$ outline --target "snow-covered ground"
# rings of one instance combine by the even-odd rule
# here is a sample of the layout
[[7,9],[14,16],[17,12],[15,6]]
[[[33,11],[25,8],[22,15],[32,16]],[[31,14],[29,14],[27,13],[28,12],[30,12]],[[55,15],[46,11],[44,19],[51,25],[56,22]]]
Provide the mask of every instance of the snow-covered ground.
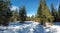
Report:
[[60,33],[60,22],[55,22],[54,25],[50,26],[48,24],[45,28],[46,33]]
[[59,25],[55,25],[51,26],[48,25],[45,27],[41,25],[37,22],[31,21],[25,21],[25,23],[19,23],[19,21],[14,21],[16,22],[10,22],[8,27],[0,26],[0,33],[60,33],[60,26]]

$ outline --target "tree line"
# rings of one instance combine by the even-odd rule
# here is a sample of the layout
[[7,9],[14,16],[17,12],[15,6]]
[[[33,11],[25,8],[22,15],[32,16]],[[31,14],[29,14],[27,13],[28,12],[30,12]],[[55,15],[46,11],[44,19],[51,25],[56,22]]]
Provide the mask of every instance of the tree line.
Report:
[[[21,21],[19,22],[22,23],[25,21],[36,21],[41,23],[50,22],[60,22],[60,5],[59,3],[58,11],[54,8],[54,4],[52,2],[51,4],[50,8],[51,7],[50,9],[47,7],[46,0],[40,0],[39,6],[38,7],[37,12],[35,16],[33,14],[31,17],[27,16],[26,9],[26,7],[24,5],[20,7],[19,8],[19,13],[17,9],[15,10],[10,10],[10,9],[12,6],[10,2],[10,0],[0,0],[0,25],[7,26],[9,22],[17,21]],[[51,13],[50,11],[51,8]]]

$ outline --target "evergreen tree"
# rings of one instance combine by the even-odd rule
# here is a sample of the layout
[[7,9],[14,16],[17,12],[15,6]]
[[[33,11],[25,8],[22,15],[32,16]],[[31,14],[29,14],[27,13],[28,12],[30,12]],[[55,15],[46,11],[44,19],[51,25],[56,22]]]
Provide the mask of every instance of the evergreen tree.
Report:
[[31,21],[31,17],[29,16],[27,16],[26,19],[27,21]]
[[18,10],[17,9],[15,10],[11,10],[12,12],[12,17],[10,19],[11,22],[16,21],[17,21],[19,15],[18,14]]
[[31,21],[34,21],[34,17],[35,18],[33,14],[31,17]]
[[48,22],[48,19],[52,19],[53,18],[51,14],[49,9],[46,4],[46,0],[40,0],[40,4],[38,8],[37,14],[37,18],[38,16],[41,22],[42,20],[46,22]]
[[14,21],[17,21],[18,15],[18,13],[17,8],[14,12]]
[[60,3],[58,9],[58,15],[60,19]]
[[51,4],[51,8],[52,16],[56,16],[54,14],[55,11],[53,10],[55,10],[52,2]]
[[5,0],[1,0],[3,1],[0,1],[0,8],[1,6],[0,11],[0,25],[2,25],[7,26],[11,16],[12,16],[12,12],[10,10],[10,1]]
[[37,13],[38,22],[41,22],[42,25],[45,25],[45,22],[52,22],[53,18],[52,20],[53,17],[50,12],[49,8],[47,7],[46,0],[40,0],[40,2]]
[[41,21],[40,18],[41,20],[42,12],[42,2],[43,4],[42,0],[40,0],[40,2],[37,12],[36,16],[37,16],[39,23]]
[[[53,21],[53,17],[50,12],[49,8],[47,7],[46,0],[43,0],[43,5],[44,3],[43,8],[43,16],[45,16],[44,19],[45,17],[45,22],[51,22]],[[49,21],[49,20],[50,20],[51,21]]]
[[26,21],[26,11],[25,6],[22,6],[19,11],[20,20],[23,24],[24,21]]
[[57,19],[59,23],[60,21],[60,5],[59,3],[58,12],[58,18]]
[[54,22],[57,22],[58,15],[56,9],[54,9],[54,6],[52,2],[51,4],[51,8],[52,16],[54,16]]

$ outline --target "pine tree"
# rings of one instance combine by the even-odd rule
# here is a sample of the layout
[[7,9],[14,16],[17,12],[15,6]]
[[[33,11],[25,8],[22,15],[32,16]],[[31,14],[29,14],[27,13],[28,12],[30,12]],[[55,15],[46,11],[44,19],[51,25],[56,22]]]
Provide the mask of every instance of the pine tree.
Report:
[[17,21],[18,16],[18,12],[17,8],[14,12],[14,21]]
[[20,20],[23,24],[24,21],[26,21],[26,11],[25,6],[22,6],[19,11]]
[[41,21],[40,18],[41,20],[42,12],[42,2],[43,4],[42,0],[40,0],[40,3],[38,8],[37,13],[36,15],[39,22]]
[[58,9],[58,15],[60,19],[60,3]]
[[60,5],[59,3],[58,12],[58,18],[57,19],[59,23],[60,21]]
[[31,17],[29,16],[27,16],[26,19],[27,21],[31,21]]
[[43,20],[46,22],[48,22],[48,19],[52,19],[53,17],[50,12],[49,8],[47,7],[46,0],[40,0],[40,4],[38,8],[37,15],[37,17],[39,17],[41,22]]
[[37,15],[36,15],[38,19],[38,22],[41,22],[42,25],[45,25],[45,22],[52,22],[53,21],[53,17],[50,12],[49,8],[47,7],[46,0],[40,0],[40,3],[37,11]]
[[10,10],[10,1],[7,1],[3,0],[1,1],[0,2],[1,2],[0,5],[1,9],[0,7],[0,24],[6,26],[7,26],[11,16],[12,16],[12,12]]
[[17,9],[15,10],[11,10],[12,12],[12,17],[10,19],[11,22],[16,21],[17,21],[19,14],[18,15],[18,10]]
[[54,22],[57,22],[58,15],[56,9],[54,7],[53,3],[51,3],[51,8],[52,16],[54,16]]
[[34,21],[34,15],[31,16],[31,21]]
[[[43,7],[43,14],[45,17],[45,21],[47,22],[52,22],[53,21],[53,17],[50,12],[49,8],[47,7],[46,0],[44,0],[43,3],[44,4]],[[49,20],[50,20],[51,21],[49,21]]]
[[51,8],[52,16],[56,16],[54,14],[54,10],[55,10],[52,2],[51,4]]
[[12,22],[14,21],[14,14],[13,16],[14,11],[12,10],[11,9],[12,15],[9,21]]

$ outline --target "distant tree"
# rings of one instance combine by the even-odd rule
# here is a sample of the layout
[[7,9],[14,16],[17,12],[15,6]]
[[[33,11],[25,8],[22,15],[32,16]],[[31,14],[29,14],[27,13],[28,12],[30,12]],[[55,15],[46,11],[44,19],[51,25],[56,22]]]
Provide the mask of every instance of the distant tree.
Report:
[[20,17],[18,13],[17,20],[18,21],[20,21]]
[[10,20],[11,22],[16,21],[17,21],[19,14],[18,15],[18,10],[17,9],[15,10],[11,10],[12,12],[12,16]]
[[23,6],[21,7],[20,8],[19,12],[20,20],[22,23],[25,21],[26,21],[26,11],[25,6]]
[[31,21],[31,17],[29,16],[27,16],[26,19],[27,21]]
[[57,20],[58,15],[56,9],[54,7],[53,3],[51,3],[51,8],[52,16],[54,16],[54,22],[58,21]]
[[57,21],[60,22],[60,3],[58,9],[58,14]]
[[60,19],[60,3],[58,9],[58,15]]
[[17,8],[14,12],[14,21],[17,21],[18,16],[18,12]]
[[34,17],[35,18],[33,14],[31,17],[31,21],[34,21]]
[[11,16],[12,18],[12,12],[10,10],[11,5],[10,7],[10,1],[5,0],[1,0],[3,1],[0,1],[0,8],[1,6],[0,11],[0,25],[2,25],[7,26],[10,19]]

